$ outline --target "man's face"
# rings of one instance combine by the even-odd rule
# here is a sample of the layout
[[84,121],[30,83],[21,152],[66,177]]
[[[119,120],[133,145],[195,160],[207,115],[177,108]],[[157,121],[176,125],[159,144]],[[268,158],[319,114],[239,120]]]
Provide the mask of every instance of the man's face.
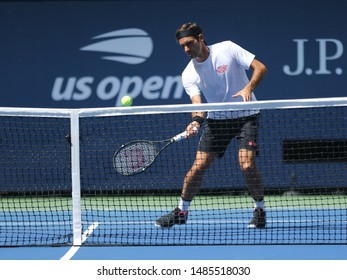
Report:
[[184,52],[192,59],[197,57],[201,55],[202,45],[202,44],[201,40],[199,40],[192,36],[190,36],[186,37],[180,38],[178,42],[180,46],[181,46]]

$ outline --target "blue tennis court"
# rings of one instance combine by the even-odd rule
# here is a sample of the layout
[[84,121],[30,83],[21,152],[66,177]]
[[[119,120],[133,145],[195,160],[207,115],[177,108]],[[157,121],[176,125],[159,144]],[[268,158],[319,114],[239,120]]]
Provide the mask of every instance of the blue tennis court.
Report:
[[[346,209],[324,209],[312,211],[312,209],[280,209],[268,210],[268,221],[266,229],[248,229],[247,225],[249,221],[249,209],[239,209],[237,210],[220,210],[212,215],[205,210],[191,212],[188,224],[165,229],[154,227],[154,220],[164,213],[160,212],[126,212],[118,211],[109,214],[113,221],[105,219],[98,221],[98,226],[86,242],[90,244],[104,243],[109,244],[117,244],[132,243],[136,245],[221,245],[288,244],[309,244],[338,243],[347,244],[347,228]],[[333,220],[323,218],[331,216]],[[118,230],[112,231],[112,227]]]
[[[82,239],[83,247],[102,246],[115,246],[119,249],[126,250],[127,246],[144,247],[150,246],[161,247],[170,245],[183,246],[207,246],[216,245],[219,251],[225,245],[272,245],[333,245],[347,245],[347,209],[313,208],[306,209],[302,208],[267,208],[267,225],[265,229],[247,229],[249,218],[249,209],[224,209],[214,210],[212,215],[210,210],[199,210],[191,211],[188,223],[185,225],[162,228],[154,226],[154,220],[166,211],[108,210],[86,210],[82,212],[82,220],[83,230]],[[1,227],[0,242],[1,246],[33,246],[42,245],[55,246],[59,245],[64,246],[72,245],[73,234],[70,213],[66,212],[45,212],[41,211],[11,212],[11,217],[16,217],[16,221],[12,221],[7,217],[8,213],[3,211],[0,215],[0,223]],[[59,221],[59,217],[70,217],[70,222]]]
[[[91,247],[85,246],[79,247],[75,253],[68,259],[75,260],[183,260],[280,260],[347,260],[347,245],[237,245],[235,246],[131,246],[127,247],[117,246],[95,246]],[[63,246],[59,247],[30,247],[0,248],[0,260],[59,260],[68,254],[72,247],[68,246]]]

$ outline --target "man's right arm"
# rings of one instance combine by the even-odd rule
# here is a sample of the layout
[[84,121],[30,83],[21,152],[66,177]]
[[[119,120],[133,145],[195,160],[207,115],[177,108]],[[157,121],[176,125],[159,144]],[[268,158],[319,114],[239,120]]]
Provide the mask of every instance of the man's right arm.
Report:
[[[204,121],[205,116],[205,112],[192,112],[192,122],[188,125],[186,130],[190,136],[194,135],[199,129]],[[191,98],[192,104],[200,104],[202,103],[202,99],[201,95],[195,95]]]

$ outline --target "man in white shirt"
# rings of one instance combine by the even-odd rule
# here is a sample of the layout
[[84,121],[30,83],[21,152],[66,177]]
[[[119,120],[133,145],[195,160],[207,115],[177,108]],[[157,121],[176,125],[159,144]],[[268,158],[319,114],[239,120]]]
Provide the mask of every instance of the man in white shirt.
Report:
[[[255,160],[257,152],[257,138],[258,110],[244,110],[242,111],[214,112],[208,112],[206,117],[204,112],[192,112],[192,121],[187,127],[187,131],[190,137],[204,124],[204,130],[199,145],[195,161],[185,178],[180,201],[178,205],[173,211],[157,220],[155,225],[163,227],[170,227],[176,224],[186,224],[188,217],[188,209],[194,197],[198,192],[202,183],[204,171],[208,169],[214,159],[222,157],[230,142],[233,138],[237,138],[239,149],[239,161],[240,167],[245,176],[246,185],[254,201],[253,217],[247,227],[252,228],[264,228],[266,224],[266,216],[264,204],[264,193],[261,175],[256,166]],[[202,103],[202,93],[208,103],[224,102],[257,101],[253,92],[267,71],[265,65],[256,59],[254,54],[247,51],[231,41],[225,41],[211,45],[206,45],[201,27],[194,23],[185,23],[176,32],[176,39],[183,50],[191,59],[182,74],[183,85],[193,104]],[[246,72],[249,68],[253,70],[251,78],[247,77]]]

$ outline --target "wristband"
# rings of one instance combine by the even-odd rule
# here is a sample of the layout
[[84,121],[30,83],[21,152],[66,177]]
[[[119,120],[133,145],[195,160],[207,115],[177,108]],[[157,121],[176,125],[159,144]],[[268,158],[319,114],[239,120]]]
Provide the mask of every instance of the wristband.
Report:
[[192,121],[194,121],[198,122],[200,126],[203,124],[204,120],[205,119],[199,116],[194,116],[192,119]]

